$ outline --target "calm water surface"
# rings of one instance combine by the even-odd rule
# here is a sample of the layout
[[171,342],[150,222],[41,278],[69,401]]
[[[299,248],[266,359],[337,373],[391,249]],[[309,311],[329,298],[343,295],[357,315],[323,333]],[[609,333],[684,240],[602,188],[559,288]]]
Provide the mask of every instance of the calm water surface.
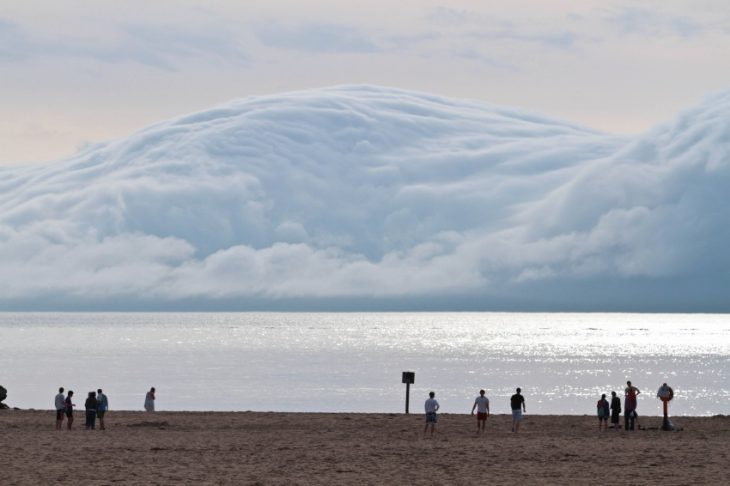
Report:
[[644,415],[660,415],[660,403],[655,397],[658,387],[666,380],[677,392],[670,411],[675,415],[730,414],[730,315],[443,313],[0,313],[0,383],[10,391],[6,403],[23,408],[51,409],[58,386],[74,389],[81,409],[86,392],[102,387],[109,396],[112,409],[142,409],[145,390],[154,385],[158,391],[157,409],[174,410],[210,410],[402,412],[406,386],[401,384],[401,371],[415,371],[416,383],[411,387],[412,411],[420,411],[428,390],[435,390],[444,412],[468,413],[479,388],[487,389],[493,413],[508,413],[510,396],[519,385],[526,397],[528,414],[593,414],[600,394],[616,390],[620,395],[628,378],[641,390],[638,412]]

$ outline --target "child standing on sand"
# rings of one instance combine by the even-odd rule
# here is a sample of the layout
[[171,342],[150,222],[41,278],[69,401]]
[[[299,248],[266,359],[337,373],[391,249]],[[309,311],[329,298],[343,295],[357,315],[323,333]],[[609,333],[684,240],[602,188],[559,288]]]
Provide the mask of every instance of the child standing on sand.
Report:
[[610,414],[610,409],[608,401],[606,399],[606,394],[602,394],[601,399],[597,403],[597,414],[599,421],[599,432],[601,429],[602,424],[606,431],[608,427],[608,418]]

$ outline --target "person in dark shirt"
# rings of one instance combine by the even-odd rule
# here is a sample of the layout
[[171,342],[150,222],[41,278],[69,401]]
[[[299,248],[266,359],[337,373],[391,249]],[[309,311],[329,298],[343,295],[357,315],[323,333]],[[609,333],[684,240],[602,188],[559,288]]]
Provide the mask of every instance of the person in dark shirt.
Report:
[[621,401],[614,390],[611,392],[612,397],[610,406],[611,412],[611,427],[616,429],[620,429],[619,422],[620,415],[622,410],[621,409]]
[[75,405],[73,402],[73,398],[74,392],[70,389],[64,402],[65,406],[65,412],[67,419],[67,430],[71,430],[74,419],[73,414],[73,408]]
[[518,432],[519,426],[522,420],[524,411],[526,414],[526,409],[524,397],[521,394],[521,388],[516,388],[516,394],[512,395],[510,400],[511,404],[513,422],[512,420],[512,432]]
[[98,405],[96,397],[96,392],[90,391],[87,398],[85,402],[86,420],[85,429],[95,429],[96,415]]
[[597,403],[597,414],[599,421],[599,432],[601,429],[602,424],[605,432],[608,427],[608,419],[610,415],[609,403],[606,399],[606,394],[602,394],[600,399]]

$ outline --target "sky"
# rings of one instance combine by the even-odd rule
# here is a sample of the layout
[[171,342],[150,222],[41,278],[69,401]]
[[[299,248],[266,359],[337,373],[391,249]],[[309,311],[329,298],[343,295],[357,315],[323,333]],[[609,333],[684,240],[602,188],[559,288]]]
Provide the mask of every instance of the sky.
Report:
[[50,2],[25,1],[0,4],[0,310],[477,310],[729,312],[730,255],[727,251],[730,168],[730,11],[723,2],[432,2],[428,1],[372,2]]
[[726,53],[730,40],[730,12],[725,1],[487,1],[371,0],[367,2],[309,1],[75,1],[4,0],[0,6],[0,165],[23,165],[67,157],[95,142],[118,139],[153,123],[242,97],[345,84],[373,84],[520,107],[615,134],[638,134],[674,117],[680,110],[696,105],[708,94],[730,87],[730,62]]

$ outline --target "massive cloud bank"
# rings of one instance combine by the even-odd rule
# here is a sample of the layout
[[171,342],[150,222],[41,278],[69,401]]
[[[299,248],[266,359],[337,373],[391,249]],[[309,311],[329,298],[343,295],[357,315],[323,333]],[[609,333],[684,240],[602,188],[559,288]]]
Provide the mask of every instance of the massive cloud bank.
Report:
[[39,167],[0,169],[0,304],[5,308],[84,307],[177,307],[191,301],[204,308],[233,307],[286,308],[288,302],[319,302],[324,309],[334,301],[404,303],[416,309],[437,301],[447,307],[488,308],[641,309],[730,310],[725,294],[730,282],[729,230],[730,184],[730,92],[715,96],[671,122],[637,138],[614,136],[514,109],[381,87],[347,86],[232,101],[213,109],[157,124],[120,141],[89,147],[72,158]]

